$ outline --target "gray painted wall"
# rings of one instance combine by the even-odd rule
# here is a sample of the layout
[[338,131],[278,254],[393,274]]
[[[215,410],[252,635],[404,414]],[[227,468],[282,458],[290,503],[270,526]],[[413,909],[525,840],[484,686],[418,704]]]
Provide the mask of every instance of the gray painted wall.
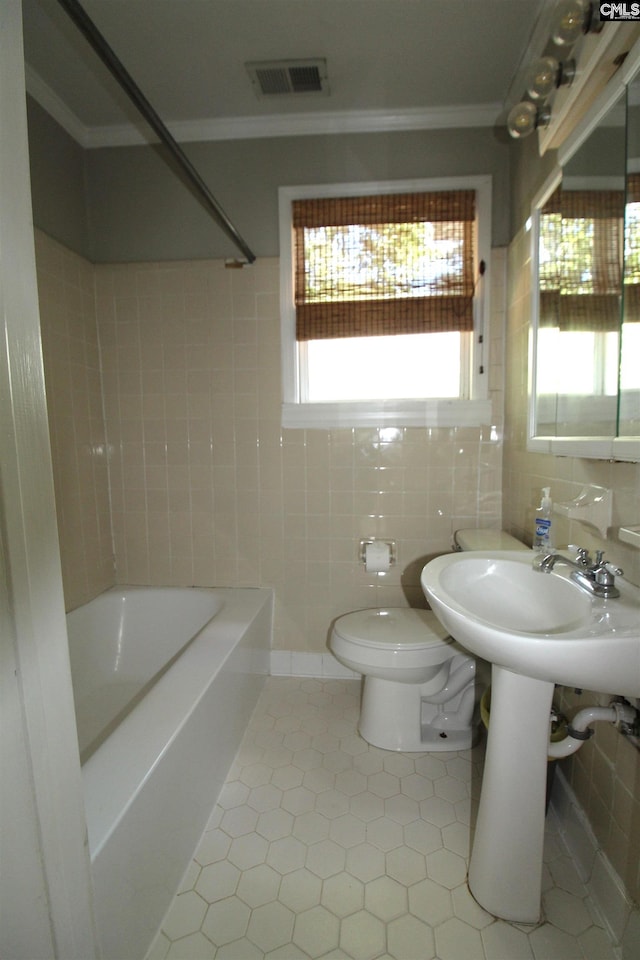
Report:
[[[188,144],[184,150],[246,242],[258,256],[278,256],[278,186],[310,183],[351,182],[490,173],[494,177],[493,244],[505,244],[508,239],[508,151],[485,129],[382,134],[336,135]],[[102,263],[116,260],[183,259],[235,256],[235,249],[177,178],[173,177],[155,149],[143,147],[93,150],[86,155],[93,259]]]
[[85,151],[31,98],[27,96],[27,107],[30,169],[34,225],[76,252],[88,258],[89,253],[88,210],[85,186]]
[[531,212],[531,199],[542,186],[555,167],[557,160],[556,150],[548,150],[542,158],[538,151],[538,139],[536,134],[522,140],[512,140],[510,149],[511,159],[510,235],[511,240],[524,225]]
[[628,154],[629,158],[636,161],[636,165],[640,158],[640,106],[631,106],[628,111]]
[[601,129],[595,130],[567,163],[564,169],[567,177],[598,177],[619,178],[622,187],[626,171],[626,131],[624,126],[614,127],[608,126]]
[[[84,151],[34,103],[30,110],[30,140],[34,222],[39,228],[95,262],[220,258],[237,256],[236,248],[162,159],[159,147],[108,148]],[[186,144],[183,148],[234,225],[257,256],[278,256],[278,186],[313,183],[350,182],[483,174],[493,175],[493,245],[505,245],[509,239],[509,150],[488,128],[373,134],[310,136]]]

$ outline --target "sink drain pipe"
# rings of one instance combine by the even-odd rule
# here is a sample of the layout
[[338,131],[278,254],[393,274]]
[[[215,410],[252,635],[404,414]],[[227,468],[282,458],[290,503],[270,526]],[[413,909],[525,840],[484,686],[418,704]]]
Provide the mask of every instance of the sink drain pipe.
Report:
[[548,759],[561,759],[569,756],[576,752],[584,743],[594,735],[595,731],[589,727],[590,723],[601,721],[613,723],[617,728],[622,730],[632,728],[638,724],[639,715],[638,710],[624,702],[613,701],[608,707],[591,706],[580,710],[567,726],[568,736],[559,741],[548,743]]

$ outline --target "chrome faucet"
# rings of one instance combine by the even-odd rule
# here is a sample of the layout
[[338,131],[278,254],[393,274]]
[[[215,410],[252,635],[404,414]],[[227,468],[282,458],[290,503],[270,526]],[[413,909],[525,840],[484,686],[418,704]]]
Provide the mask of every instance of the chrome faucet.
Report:
[[536,562],[536,569],[544,573],[550,573],[558,562],[572,567],[571,578],[579,586],[592,595],[601,598],[615,598],[621,595],[615,584],[615,577],[623,575],[623,570],[603,560],[604,551],[596,551],[595,561],[591,558],[587,549],[576,547],[577,557],[575,561],[560,554],[548,554]]
[[557,563],[562,563],[570,566],[580,572],[584,572],[593,568],[595,565],[586,548],[576,547],[577,557],[575,561],[560,554],[556,553],[547,554],[536,562],[536,567],[542,572],[547,573],[551,572]]

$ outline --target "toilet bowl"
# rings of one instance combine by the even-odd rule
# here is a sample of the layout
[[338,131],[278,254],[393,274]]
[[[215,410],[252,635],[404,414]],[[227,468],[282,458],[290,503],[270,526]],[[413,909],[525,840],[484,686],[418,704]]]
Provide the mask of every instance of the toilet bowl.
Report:
[[[480,736],[480,699],[489,682],[489,666],[482,661],[477,661],[452,638],[430,610],[407,608],[375,608],[348,613],[335,620],[329,642],[329,648],[340,663],[364,677],[358,732],[367,742],[384,749],[408,752],[468,750]],[[459,530],[454,536],[454,550],[484,550],[527,549],[522,543],[499,531]]]
[[477,737],[478,725],[472,722],[476,709],[475,675],[477,662],[450,637],[431,611],[408,608],[365,609],[347,614],[335,620],[329,647],[342,664],[364,676],[359,725],[360,734],[369,743],[390,750],[413,752],[429,750],[451,751],[469,748]]

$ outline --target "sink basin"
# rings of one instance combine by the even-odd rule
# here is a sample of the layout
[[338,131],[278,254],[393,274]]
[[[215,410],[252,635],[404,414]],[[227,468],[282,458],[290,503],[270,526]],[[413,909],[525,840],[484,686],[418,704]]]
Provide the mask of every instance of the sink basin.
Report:
[[533,570],[533,554],[506,551],[488,554],[477,552],[450,554],[433,560],[424,568],[421,579],[423,589],[436,615],[456,639],[476,655],[528,677],[625,696],[640,697],[640,589],[619,580],[620,598],[604,600],[593,597],[570,579],[571,567],[559,563],[550,574]]
[[540,920],[547,759],[549,743],[549,720],[555,683],[640,698],[640,589],[619,580],[620,597],[603,600],[591,596],[569,578],[572,568],[558,562],[550,574],[534,570],[531,552],[459,553],[440,557],[425,565],[420,583],[437,617],[459,643],[492,664],[492,701],[482,786],[468,875],[469,889],[485,911],[512,922],[535,923]]

